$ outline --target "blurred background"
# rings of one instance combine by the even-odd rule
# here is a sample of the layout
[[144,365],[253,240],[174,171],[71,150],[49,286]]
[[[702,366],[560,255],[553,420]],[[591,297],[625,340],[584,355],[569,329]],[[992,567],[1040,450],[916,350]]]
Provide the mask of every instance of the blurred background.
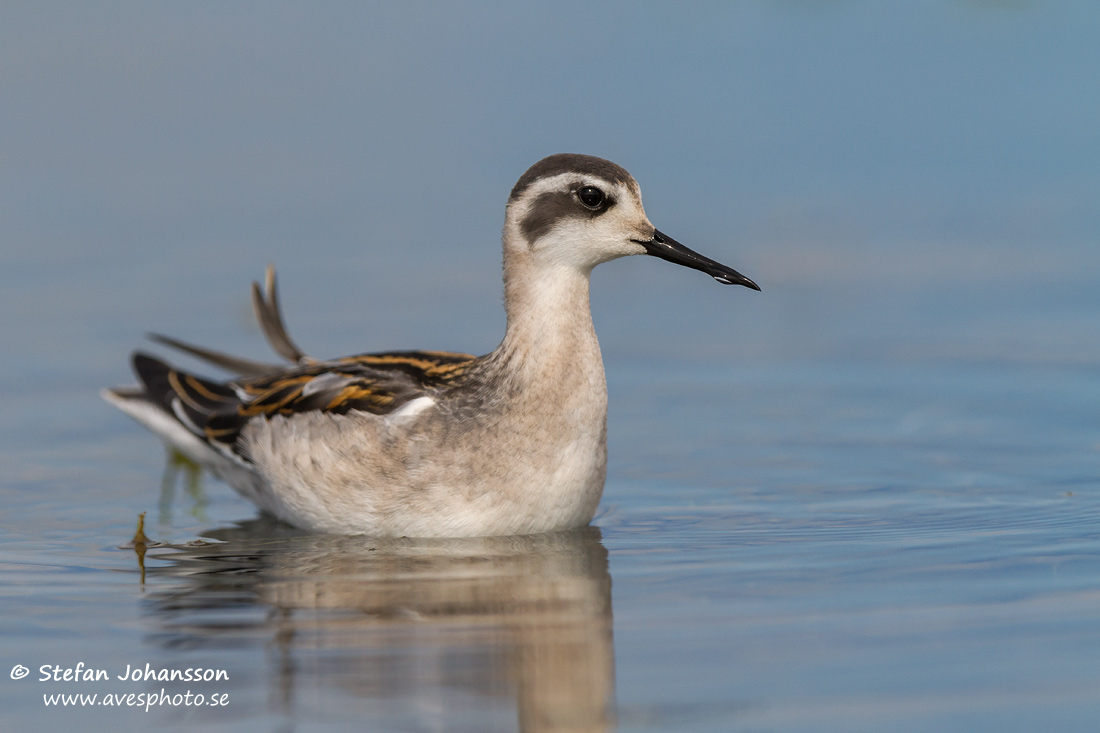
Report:
[[3,377],[11,387],[45,369],[72,379],[94,368],[96,380],[120,380],[119,356],[146,329],[246,349],[246,287],[269,261],[279,266],[291,331],[318,355],[414,346],[488,352],[500,337],[499,234],[507,191],[525,168],[548,153],[574,151],[604,156],[626,166],[640,180],[651,218],[670,234],[759,280],[764,296],[733,292],[652,261],[623,261],[597,271],[597,323],[609,357],[702,348],[695,331],[667,321],[703,321],[715,357],[731,359],[897,353],[901,357],[1098,360],[1100,346],[1073,337],[1071,320],[1085,317],[1100,252],[1100,49],[1095,42],[1100,14],[1090,3],[965,1],[916,4],[784,1],[737,3],[563,3],[541,8],[489,3],[175,5],[7,4],[3,10],[0,88],[0,257],[9,362]]
[[[487,353],[503,335],[499,235],[508,191],[527,167],[551,152],[582,152],[612,159],[638,178],[651,220],[671,237],[754,278],[763,292],[721,287],[702,274],[644,257],[612,262],[593,274],[593,309],[609,377],[611,463],[601,525],[614,581],[619,718],[625,729],[732,730],[735,723],[786,729],[967,729],[973,723],[1072,729],[1095,717],[1095,609],[1100,428],[1100,5],[1091,2],[765,0],[741,2],[459,3],[3,3],[0,7],[0,313],[0,449],[6,582],[24,587],[23,600],[7,609],[9,641],[24,651],[59,635],[93,656],[147,653],[158,611],[124,611],[96,595],[105,576],[133,565],[114,549],[132,534],[135,513],[149,509],[150,533],[182,542],[254,511],[214,481],[204,497],[165,511],[158,443],[100,400],[98,389],[131,381],[127,356],[150,330],[254,358],[270,358],[250,312],[247,286],[275,262],[288,328],[304,350],[319,357],[416,347]],[[110,652],[77,628],[122,613],[140,632],[118,630]],[[62,600],[73,609],[41,627],[29,620]],[[879,630],[877,653],[852,639],[869,624]],[[818,627],[820,608],[841,608],[835,626]],[[904,554],[925,542],[943,555]],[[1042,602],[1004,610],[1005,598]],[[743,703],[727,703],[732,679]]]

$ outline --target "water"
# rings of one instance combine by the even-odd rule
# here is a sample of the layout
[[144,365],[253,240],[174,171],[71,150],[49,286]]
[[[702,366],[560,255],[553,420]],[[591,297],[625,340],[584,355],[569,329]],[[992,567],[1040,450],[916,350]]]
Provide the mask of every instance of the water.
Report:
[[[959,3],[926,6],[775,3],[687,8],[608,4],[535,12],[485,5],[489,15],[434,5],[249,13],[240,8],[16,9],[3,25],[0,134],[0,335],[7,357],[0,365],[0,729],[184,730],[1059,731],[1091,730],[1100,716],[1100,358],[1098,78],[1097,11],[1087,4]],[[652,220],[665,232],[761,283],[759,295],[647,257],[601,265],[593,277],[593,308],[611,390],[609,483],[594,528],[555,536],[454,541],[380,541],[311,535],[262,520],[224,485],[168,464],[158,442],[97,398],[100,387],[129,381],[125,357],[150,330],[265,359],[261,338],[249,321],[246,284],[276,260],[291,334],[313,354],[424,347],[486,352],[501,336],[498,231],[505,194],[526,164],[559,149],[605,154],[638,175]],[[43,694],[161,694],[170,700],[152,707],[45,706]],[[121,682],[118,674],[148,664],[152,670],[225,669],[227,680]],[[107,682],[39,681],[40,666],[108,670]],[[140,512],[151,544],[143,554],[128,546]],[[204,695],[202,706],[170,704],[189,690]]]

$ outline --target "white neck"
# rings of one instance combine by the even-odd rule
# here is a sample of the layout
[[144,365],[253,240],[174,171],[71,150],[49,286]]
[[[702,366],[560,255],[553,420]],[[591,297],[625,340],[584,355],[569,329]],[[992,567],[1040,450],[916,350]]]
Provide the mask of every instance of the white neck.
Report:
[[507,331],[495,354],[512,363],[511,369],[532,375],[554,373],[560,378],[576,378],[598,367],[601,383],[603,377],[602,362],[592,322],[589,299],[589,273],[567,265],[537,266],[529,252],[512,252],[505,258],[505,304],[507,315]]

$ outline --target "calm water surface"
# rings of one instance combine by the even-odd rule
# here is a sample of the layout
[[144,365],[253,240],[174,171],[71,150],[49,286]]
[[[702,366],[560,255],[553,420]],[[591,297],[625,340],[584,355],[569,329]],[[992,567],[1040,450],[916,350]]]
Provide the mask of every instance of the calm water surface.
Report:
[[[1099,381],[1090,369],[1063,366],[943,365],[908,366],[847,362],[714,366],[696,361],[680,365],[669,383],[670,364],[611,363],[613,469],[596,527],[562,535],[458,541],[377,541],[312,535],[254,518],[252,509],[217,481],[197,481],[184,469],[159,475],[162,452],[154,440],[84,397],[75,398],[87,429],[37,461],[8,452],[2,563],[5,661],[33,669],[30,678],[4,682],[6,717],[17,730],[41,721],[127,729],[147,726],[290,730],[360,727],[369,730],[1073,730],[1087,729],[1099,711],[1100,494],[1094,414]],[[42,693],[159,691],[229,695],[225,709],[43,709]],[[227,682],[37,682],[39,665],[82,663],[118,674],[131,667],[225,669]],[[148,537],[167,543],[139,555],[127,548],[137,511],[146,511]]]
[[[417,731],[1084,731],[1100,721],[1100,224],[1100,12],[1094,2],[801,3],[765,1],[715,4],[368,4],[250,8],[243,5],[27,6],[6,12],[0,35],[0,629],[0,730]],[[592,303],[608,372],[610,468],[603,504],[592,528],[562,535],[455,541],[385,541],[312,535],[262,520],[224,485],[169,464],[159,443],[97,397],[100,388],[130,381],[126,360],[148,330],[267,359],[248,312],[246,284],[276,261],[291,334],[319,356],[413,347],[488,352],[500,338],[499,228],[507,192],[526,165],[560,150],[612,157],[638,176],[657,227],[760,282],[763,293],[720,287],[699,273],[638,257],[597,268]],[[117,680],[118,674],[150,670],[225,670],[224,680]],[[106,669],[109,681],[39,681],[40,667]],[[167,704],[103,707],[103,695],[162,694]],[[43,695],[99,694],[99,706],[46,706]],[[128,547],[141,512],[149,546]],[[202,706],[170,704],[188,691],[204,695]]]

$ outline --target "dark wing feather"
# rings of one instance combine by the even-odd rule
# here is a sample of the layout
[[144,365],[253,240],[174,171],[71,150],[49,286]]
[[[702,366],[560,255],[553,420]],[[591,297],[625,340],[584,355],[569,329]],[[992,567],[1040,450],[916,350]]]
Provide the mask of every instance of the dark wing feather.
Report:
[[239,375],[244,376],[260,376],[274,373],[287,369],[286,365],[260,362],[197,346],[162,334],[151,333],[147,336],[152,340],[183,352]]
[[[279,303],[274,265],[267,265],[263,289],[258,283],[253,282],[251,294],[254,313],[268,343],[278,354],[294,364],[317,364],[317,360],[305,354],[293,341],[286,330]],[[276,374],[288,369],[286,365],[260,362],[201,347],[170,337],[155,333],[148,336],[153,340],[245,377],[251,377]]]
[[409,351],[359,355],[332,361],[302,365],[280,373],[233,380],[225,383],[218,383],[178,371],[150,356],[140,353],[134,355],[134,368],[149,397],[193,432],[207,441],[236,451],[240,432],[250,419],[317,411],[340,415],[355,409],[384,416],[426,392],[442,388],[467,372],[475,359],[472,355],[429,351]]
[[275,270],[273,265],[269,264],[265,271],[265,286],[262,290],[258,282],[252,282],[251,295],[254,312],[264,334],[270,345],[279,355],[292,362],[299,363],[314,363],[315,360],[307,356],[293,341],[287,332],[283,320],[278,298]]

